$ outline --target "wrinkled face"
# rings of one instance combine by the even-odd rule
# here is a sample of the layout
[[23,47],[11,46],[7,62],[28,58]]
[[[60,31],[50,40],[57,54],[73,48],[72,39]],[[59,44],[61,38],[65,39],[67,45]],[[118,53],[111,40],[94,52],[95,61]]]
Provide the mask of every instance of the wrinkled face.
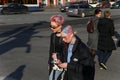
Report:
[[61,33],[61,37],[62,37],[64,42],[69,43],[71,42],[72,38],[72,34],[68,33],[70,34]]
[[53,33],[57,32],[61,29],[58,24],[59,23],[57,23],[53,21],[51,21],[51,28],[52,32],[55,32]]

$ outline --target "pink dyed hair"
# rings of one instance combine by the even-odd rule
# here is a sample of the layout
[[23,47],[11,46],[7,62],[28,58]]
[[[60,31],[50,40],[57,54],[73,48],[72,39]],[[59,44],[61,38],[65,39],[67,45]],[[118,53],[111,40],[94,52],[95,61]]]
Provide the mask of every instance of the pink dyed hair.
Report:
[[50,17],[50,22],[54,21],[61,25],[64,23],[64,17],[61,15],[54,15]]

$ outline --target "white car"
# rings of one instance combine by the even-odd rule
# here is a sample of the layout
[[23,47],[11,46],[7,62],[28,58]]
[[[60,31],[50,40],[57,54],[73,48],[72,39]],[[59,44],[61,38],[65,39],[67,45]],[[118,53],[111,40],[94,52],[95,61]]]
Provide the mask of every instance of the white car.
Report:
[[93,7],[97,7],[95,6],[99,4],[99,2],[95,2],[97,3],[90,3],[88,4],[92,6]]

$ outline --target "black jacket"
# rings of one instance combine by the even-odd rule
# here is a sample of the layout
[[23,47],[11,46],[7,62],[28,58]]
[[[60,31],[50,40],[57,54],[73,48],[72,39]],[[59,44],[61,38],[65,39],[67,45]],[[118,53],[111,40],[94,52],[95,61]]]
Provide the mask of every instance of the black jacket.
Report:
[[57,53],[58,60],[59,59],[62,61],[61,57],[62,59],[63,49],[62,45],[63,47],[63,45],[61,37],[56,36],[56,33],[52,33],[50,39],[50,43],[49,56],[48,64],[49,64],[51,68],[52,66],[52,61],[53,61],[52,57],[52,53]]
[[[73,54],[72,54],[70,63],[68,63],[67,70],[64,77],[64,80],[94,80],[94,63],[90,54],[89,49],[76,35],[76,41],[73,47],[73,51],[72,49]],[[66,54],[67,52],[66,51],[68,50],[65,50],[64,55],[68,55]]]
[[114,42],[112,38],[113,35],[114,37],[114,31],[115,33],[114,28],[114,24],[112,19],[106,18],[101,18],[103,19],[99,19],[98,26],[99,35],[98,38],[98,49],[105,50],[112,50],[116,49],[115,46]]

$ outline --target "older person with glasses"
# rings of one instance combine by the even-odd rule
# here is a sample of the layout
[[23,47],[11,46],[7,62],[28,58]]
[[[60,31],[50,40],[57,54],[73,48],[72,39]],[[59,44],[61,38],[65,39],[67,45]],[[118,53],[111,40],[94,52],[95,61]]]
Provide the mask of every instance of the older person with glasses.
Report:
[[74,32],[73,28],[69,25],[63,29],[61,33],[61,36],[64,42],[68,44],[68,46],[66,50],[64,48],[64,53],[63,53],[66,60],[67,61],[65,61],[62,63],[58,64],[59,67],[66,69],[66,71],[65,71],[63,80],[94,80],[94,74],[95,70],[94,66],[94,62],[90,53],[90,50],[89,49],[81,40]]

